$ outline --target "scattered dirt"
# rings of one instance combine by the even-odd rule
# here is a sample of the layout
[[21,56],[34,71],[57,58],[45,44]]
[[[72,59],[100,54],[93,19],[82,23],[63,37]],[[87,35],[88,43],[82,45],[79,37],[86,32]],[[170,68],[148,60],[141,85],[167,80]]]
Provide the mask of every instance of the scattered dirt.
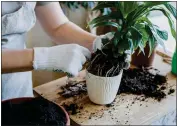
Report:
[[58,94],[60,94],[64,97],[67,98],[79,95],[82,93],[87,93],[87,91],[85,81],[78,82],[76,81],[69,81],[71,82],[67,82],[69,83],[65,85],[66,86],[61,87],[63,91]]
[[[161,99],[165,98],[166,94],[165,93],[165,89],[167,89],[166,84],[167,86],[167,77],[161,74],[160,74],[158,70],[153,68],[135,68],[137,69],[132,69],[124,70],[121,82],[118,93],[116,94],[118,95],[122,93],[131,94],[136,94],[141,97],[138,97],[134,100],[138,100],[147,102],[146,98],[150,97],[155,99],[156,100],[161,101]],[[73,97],[87,92],[86,86],[86,82],[84,81],[78,82],[72,81],[67,84],[67,85],[62,87],[63,91],[60,94],[64,97],[68,98],[69,97]],[[78,107],[78,105],[73,103],[69,105],[64,105],[64,106],[66,110],[71,112],[71,114],[76,114],[81,109],[83,109],[83,105],[82,107]],[[105,105],[107,107],[112,107],[113,109],[114,104],[113,103]],[[174,89],[170,89],[168,94],[170,94],[174,92],[175,91]],[[135,103],[135,101],[133,101],[131,105]],[[129,108],[128,105],[127,108]],[[124,100],[123,98],[122,101]],[[142,105],[141,103],[140,106]]]
[[62,109],[55,104],[45,99],[41,98],[35,98],[35,99],[27,101],[24,102],[19,104],[15,103],[9,102],[2,103],[2,125],[27,125],[39,126],[50,125],[61,126],[65,126],[66,124],[66,118],[65,114]]

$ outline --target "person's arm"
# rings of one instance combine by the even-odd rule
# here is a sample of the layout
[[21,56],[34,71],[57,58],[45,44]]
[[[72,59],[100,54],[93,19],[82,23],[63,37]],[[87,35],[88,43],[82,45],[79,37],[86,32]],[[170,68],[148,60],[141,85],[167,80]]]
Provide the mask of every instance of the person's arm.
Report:
[[73,23],[69,21],[65,15],[64,14],[60,6],[59,2],[50,2],[52,3],[42,6],[37,6],[36,9],[35,8],[37,18],[44,29],[48,34],[52,38],[53,38],[56,43],[76,43],[82,46],[84,46],[90,49],[92,48],[93,41],[96,39],[96,35],[94,35],[90,33],[85,31]]
[[59,45],[51,47],[37,47],[33,49],[14,50],[10,49],[3,49],[2,52],[2,73],[11,73],[16,72],[29,71],[33,69],[36,70],[43,70],[68,73],[68,75],[77,76],[79,71],[82,69],[82,65],[86,62],[87,59],[90,59],[91,55],[90,51],[88,49],[78,45],[79,44],[66,44],[62,45]]
[[28,49],[18,50],[6,49],[2,49],[2,73],[8,73],[17,72],[28,71],[33,69],[33,49]]

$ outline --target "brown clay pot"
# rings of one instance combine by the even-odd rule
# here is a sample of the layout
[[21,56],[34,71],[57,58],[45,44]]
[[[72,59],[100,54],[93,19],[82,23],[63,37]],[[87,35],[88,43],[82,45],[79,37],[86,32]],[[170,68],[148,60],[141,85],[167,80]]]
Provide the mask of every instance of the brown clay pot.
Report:
[[149,56],[149,50],[150,51],[149,47],[148,43],[144,49],[145,56],[142,52],[140,53],[139,54],[139,49],[136,50],[132,56],[131,64],[137,66],[138,67],[145,66],[143,67],[148,67],[152,66],[154,59],[156,49],[157,45],[156,45],[154,50],[153,50],[151,55],[150,56],[151,57],[147,57]]

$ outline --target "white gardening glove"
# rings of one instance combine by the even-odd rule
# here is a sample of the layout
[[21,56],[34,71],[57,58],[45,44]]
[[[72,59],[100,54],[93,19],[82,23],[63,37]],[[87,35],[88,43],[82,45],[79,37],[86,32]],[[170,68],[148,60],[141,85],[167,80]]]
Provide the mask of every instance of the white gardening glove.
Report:
[[77,76],[79,71],[82,69],[82,65],[86,62],[86,58],[90,58],[91,56],[90,51],[87,49],[83,47],[76,44],[64,44],[66,45],[61,45],[50,47],[40,47],[34,48],[34,57],[33,66],[35,70],[45,70],[52,71],[61,72],[61,71],[66,73],[69,75],[73,76]]
[[[102,46],[103,46],[102,39],[106,39],[110,40],[114,37],[114,33],[108,32],[110,33],[108,33],[104,35],[99,36],[94,40],[93,45],[93,52],[96,52],[97,49],[101,50]],[[126,55],[127,53],[126,58],[125,60],[126,64],[124,68],[124,69],[128,69],[130,66],[131,56],[130,51],[126,51]]]
[[102,39],[106,39],[111,40],[113,38],[114,34],[110,32],[104,35],[97,36],[95,40],[93,42],[93,51],[94,53],[97,49],[101,50],[102,45],[103,47]]

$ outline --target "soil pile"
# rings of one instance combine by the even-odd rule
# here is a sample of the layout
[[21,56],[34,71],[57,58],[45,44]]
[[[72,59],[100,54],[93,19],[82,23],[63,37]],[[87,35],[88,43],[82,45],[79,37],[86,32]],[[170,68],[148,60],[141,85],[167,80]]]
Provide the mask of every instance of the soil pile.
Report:
[[[123,93],[129,93],[136,94],[140,95],[143,94],[147,97],[152,97],[158,100],[159,101],[167,95],[163,91],[165,87],[164,85],[167,81],[167,80],[166,76],[160,75],[158,71],[157,70],[152,68],[147,69],[141,68],[143,69],[134,69],[124,70],[123,76],[121,82],[119,89],[118,94]],[[152,74],[152,73],[148,71],[151,69],[157,71],[157,72]],[[161,87],[163,88],[160,88]]]
[[17,104],[10,102],[8,102],[2,103],[2,125],[25,125],[42,126],[46,125],[57,126],[66,126],[66,116],[62,109],[55,104],[45,99],[41,98],[35,98],[35,99],[23,102],[24,103]]

